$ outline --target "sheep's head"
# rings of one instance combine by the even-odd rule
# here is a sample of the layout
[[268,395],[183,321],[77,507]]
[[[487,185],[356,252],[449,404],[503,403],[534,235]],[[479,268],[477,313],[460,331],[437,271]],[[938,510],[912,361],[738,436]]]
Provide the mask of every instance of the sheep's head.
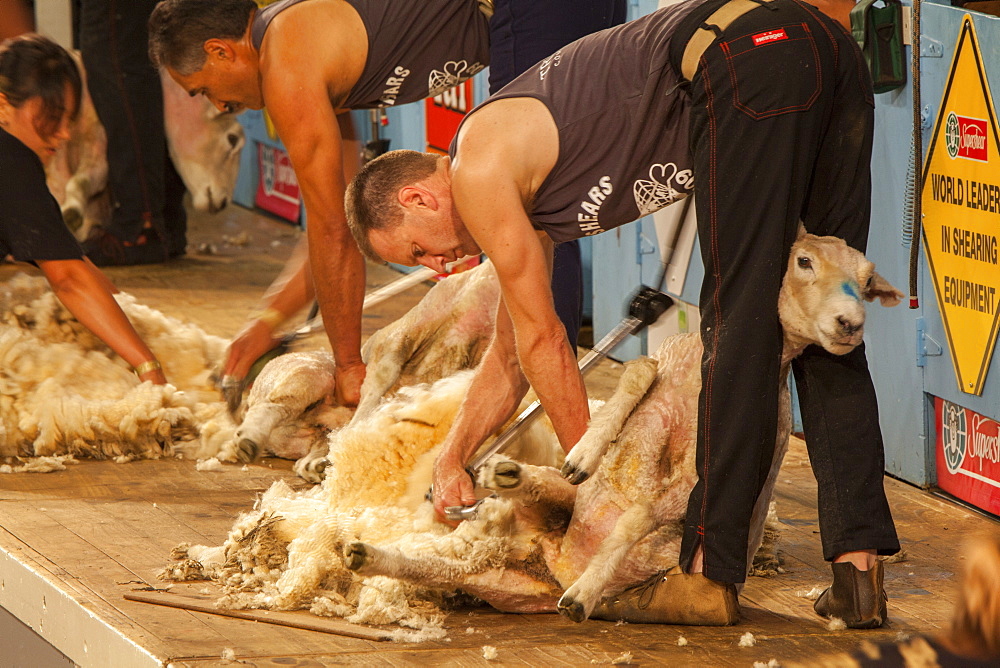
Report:
[[793,246],[779,297],[779,315],[785,334],[786,347],[799,348],[814,342],[833,354],[846,354],[862,342],[865,318],[864,302],[879,299],[884,306],[895,306],[904,295],[873,270],[875,265],[860,252],[850,247],[841,239],[834,237],[819,237],[802,231]]

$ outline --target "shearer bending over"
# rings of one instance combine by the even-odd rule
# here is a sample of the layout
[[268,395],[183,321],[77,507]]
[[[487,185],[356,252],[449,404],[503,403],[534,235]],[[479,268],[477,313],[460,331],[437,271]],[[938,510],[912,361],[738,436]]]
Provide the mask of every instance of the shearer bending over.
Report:
[[488,19],[474,0],[283,0],[260,10],[254,0],[164,0],[154,9],[149,22],[150,58],[193,95],[204,94],[220,109],[236,113],[244,108],[266,108],[289,154],[302,191],[308,220],[307,237],[264,299],[265,308],[234,338],[223,373],[243,379],[255,359],[276,345],[275,329],[316,295],[336,360],[336,397],[342,404],[356,405],[365,371],[360,353],[361,315],[365,283],[364,262],[344,225],[343,196],[346,181],[344,169],[356,170],[358,147],[347,150],[342,131],[349,118],[339,112],[355,109],[394,106],[436,95],[474,75],[488,64]]
[[[435,509],[474,503],[473,485],[463,467],[479,445],[511,415],[531,382],[566,451],[583,435],[589,417],[584,384],[553,308],[548,275],[552,243],[603,232],[641,217],[695,191],[705,276],[700,302],[704,348],[697,459],[700,480],[691,495],[681,557],[684,573],[656,577],[652,604],[664,623],[733,624],[739,619],[735,584],[745,582],[749,517],[772,458],[778,409],[778,371],[782,337],[776,306],[784,268],[801,220],[812,234],[839,236],[863,252],[869,225],[873,90],[861,53],[845,28],[851,0],[731,0],[686,1],[578,41],[537,64],[466,117],[447,157],[398,150],[365,165],[347,191],[348,220],[358,245],[371,258],[440,269],[448,262],[483,251],[493,260],[503,288],[496,333],[434,468]],[[887,615],[879,554],[894,554],[899,547],[883,487],[884,456],[875,395],[862,346],[839,358],[812,346],[793,363],[810,455],[819,484],[819,513],[825,559],[833,562],[834,583],[817,602],[817,612],[857,627],[879,627]]]

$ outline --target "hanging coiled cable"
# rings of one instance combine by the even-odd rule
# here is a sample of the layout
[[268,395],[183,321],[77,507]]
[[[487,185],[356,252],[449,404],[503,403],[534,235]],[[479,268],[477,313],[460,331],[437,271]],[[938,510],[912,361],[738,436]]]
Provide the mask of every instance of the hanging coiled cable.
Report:
[[914,309],[919,307],[917,282],[918,284],[919,253],[921,238],[922,207],[921,194],[923,149],[922,144],[922,125],[920,79],[920,8],[921,0],[912,0],[911,27],[911,88],[913,117],[912,122],[911,148],[907,173],[903,209],[903,225],[901,235],[901,240],[904,246],[909,246],[909,308]]

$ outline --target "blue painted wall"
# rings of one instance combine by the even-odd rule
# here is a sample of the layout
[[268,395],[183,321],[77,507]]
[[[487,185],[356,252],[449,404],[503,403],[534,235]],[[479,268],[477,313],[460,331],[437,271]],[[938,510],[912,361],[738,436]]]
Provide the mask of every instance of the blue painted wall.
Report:
[[[958,391],[943,325],[923,253],[920,264],[920,308],[870,309],[870,323],[867,336],[868,356],[879,397],[882,425],[886,441],[887,471],[921,486],[935,482],[934,455],[933,396],[938,396],[993,418],[1000,418],[1000,371],[995,357],[981,398]],[[907,292],[908,251],[899,240],[912,113],[909,84],[904,90],[877,96],[877,131],[873,163],[873,216],[869,254],[883,274],[900,289]],[[921,7],[921,108],[924,119],[922,132],[924,156],[940,106],[963,15],[971,12],[945,4],[928,2]],[[972,13],[988,78],[1000,83],[1000,18]],[[944,352],[918,360],[918,346],[934,351],[936,341]],[[922,327],[931,341],[918,340],[918,327]]]

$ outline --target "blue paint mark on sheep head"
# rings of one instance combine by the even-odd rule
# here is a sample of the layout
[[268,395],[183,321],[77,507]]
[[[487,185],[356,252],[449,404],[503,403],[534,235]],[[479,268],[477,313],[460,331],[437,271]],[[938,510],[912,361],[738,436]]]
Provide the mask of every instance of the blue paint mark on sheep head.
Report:
[[861,299],[857,288],[860,287],[853,281],[846,281],[842,283],[842,289],[845,294],[857,301],[860,301]]

